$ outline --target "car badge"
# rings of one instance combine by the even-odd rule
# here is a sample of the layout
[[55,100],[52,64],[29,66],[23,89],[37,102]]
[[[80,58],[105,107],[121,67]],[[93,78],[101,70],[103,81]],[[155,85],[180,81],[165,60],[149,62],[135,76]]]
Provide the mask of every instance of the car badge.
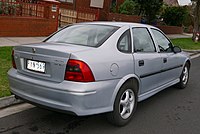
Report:
[[32,48],[32,53],[36,53],[36,49],[34,48]]

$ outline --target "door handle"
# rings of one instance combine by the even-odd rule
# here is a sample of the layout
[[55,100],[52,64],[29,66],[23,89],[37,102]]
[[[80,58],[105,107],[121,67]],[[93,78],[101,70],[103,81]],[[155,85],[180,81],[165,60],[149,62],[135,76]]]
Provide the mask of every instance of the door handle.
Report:
[[144,66],[144,60],[139,60],[138,64],[139,62],[139,66]]
[[167,63],[167,58],[163,58],[163,63]]

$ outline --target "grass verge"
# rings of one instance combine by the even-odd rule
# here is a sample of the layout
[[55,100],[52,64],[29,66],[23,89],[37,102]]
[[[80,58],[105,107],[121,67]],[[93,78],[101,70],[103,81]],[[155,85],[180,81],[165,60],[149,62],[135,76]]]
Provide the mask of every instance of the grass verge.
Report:
[[9,95],[11,94],[9,90],[9,87],[7,75],[8,70],[10,69],[12,65],[11,56],[12,48],[14,47],[0,47],[0,97],[10,96]]
[[177,39],[171,39],[171,40],[175,46],[178,46],[182,48],[182,49],[193,50],[200,50],[200,42],[197,43],[193,42],[191,38],[179,38]]

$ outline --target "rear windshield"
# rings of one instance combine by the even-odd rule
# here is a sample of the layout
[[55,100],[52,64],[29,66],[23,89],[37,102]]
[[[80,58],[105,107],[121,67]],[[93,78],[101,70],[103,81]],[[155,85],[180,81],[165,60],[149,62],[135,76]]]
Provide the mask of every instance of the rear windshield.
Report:
[[67,43],[71,44],[88,46],[93,47],[97,47],[99,46],[113,34],[118,28],[118,27],[102,25],[95,25],[91,24],[85,25],[85,24],[83,25],[72,25],[65,28],[55,34],[47,40],[46,41],[46,42],[61,43]]

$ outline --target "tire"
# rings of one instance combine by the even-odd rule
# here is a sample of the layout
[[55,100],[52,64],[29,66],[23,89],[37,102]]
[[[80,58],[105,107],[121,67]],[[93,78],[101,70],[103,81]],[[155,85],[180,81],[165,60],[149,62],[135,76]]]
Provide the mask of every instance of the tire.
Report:
[[109,122],[117,126],[123,126],[127,124],[131,119],[136,109],[137,105],[138,96],[137,95],[137,85],[132,83],[132,81],[128,81],[130,82],[126,82],[120,89],[116,97],[114,104],[113,111],[107,114],[107,118]]
[[178,88],[180,89],[184,89],[186,87],[189,80],[189,70],[190,68],[188,63],[186,63],[183,69],[180,77],[180,81],[177,85]]

